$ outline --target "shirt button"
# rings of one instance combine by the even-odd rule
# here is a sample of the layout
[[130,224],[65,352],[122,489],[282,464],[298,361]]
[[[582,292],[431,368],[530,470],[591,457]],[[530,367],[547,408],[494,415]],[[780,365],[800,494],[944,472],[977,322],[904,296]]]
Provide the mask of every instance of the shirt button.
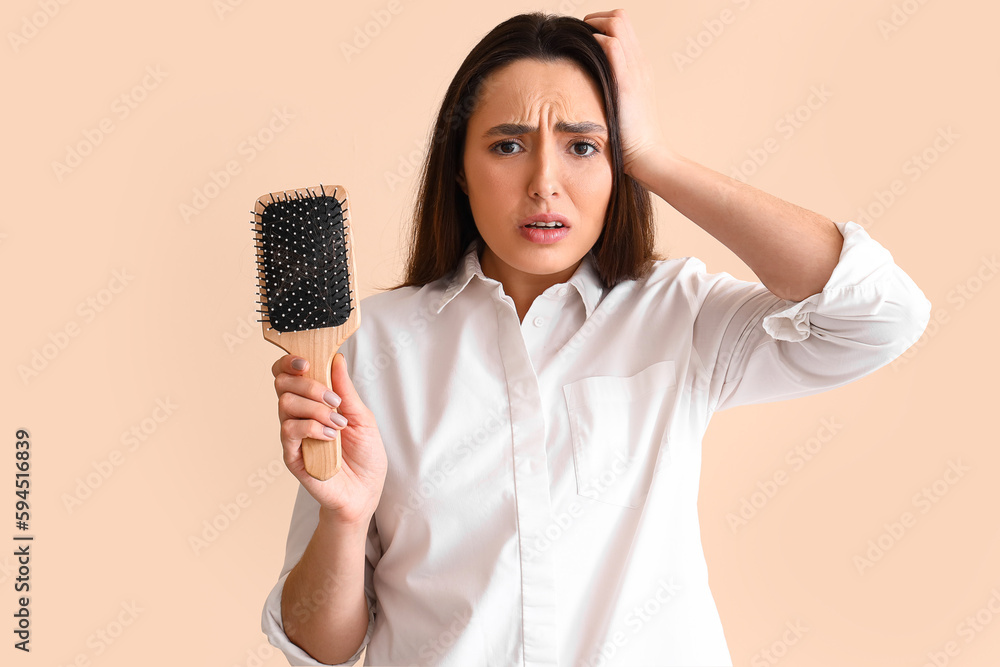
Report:
[[540,317],[536,317],[533,321],[533,325],[536,327],[540,327],[543,326],[544,322],[544,318]]
[[557,295],[561,297],[565,296],[568,292],[568,288],[565,286],[563,286],[557,289]]

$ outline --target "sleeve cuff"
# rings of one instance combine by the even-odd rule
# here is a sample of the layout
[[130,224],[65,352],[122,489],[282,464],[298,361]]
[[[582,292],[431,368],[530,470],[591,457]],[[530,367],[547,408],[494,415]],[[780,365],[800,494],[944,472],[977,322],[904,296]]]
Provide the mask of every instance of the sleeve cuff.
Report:
[[356,664],[362,652],[371,639],[374,629],[374,612],[369,601],[368,606],[369,621],[366,634],[358,651],[346,661],[335,665],[319,662],[290,640],[284,632],[281,616],[281,597],[284,583],[289,573],[285,573],[279,579],[267,597],[262,613],[261,622],[261,629],[265,633],[270,644],[282,651],[291,666],[303,665],[327,667],[351,667]]
[[823,307],[823,312],[838,309],[831,297],[839,291],[842,300],[844,291],[850,291],[857,296],[849,299],[851,316],[871,315],[877,312],[883,300],[878,289],[881,280],[890,272],[900,270],[894,265],[890,252],[869,236],[866,230],[856,222],[834,222],[844,238],[843,246],[837,264],[822,291],[799,301],[784,300],[785,307],[764,317],[762,323],[764,329],[773,339],[794,342],[802,341],[809,337],[811,328],[810,314]]

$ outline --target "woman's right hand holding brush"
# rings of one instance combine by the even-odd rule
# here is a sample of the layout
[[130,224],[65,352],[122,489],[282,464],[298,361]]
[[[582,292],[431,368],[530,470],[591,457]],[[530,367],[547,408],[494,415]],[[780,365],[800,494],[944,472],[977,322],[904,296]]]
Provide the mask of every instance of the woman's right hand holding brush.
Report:
[[[373,414],[361,401],[348,374],[344,357],[339,353],[334,356],[331,374],[332,392],[320,383],[305,376],[308,361],[286,353],[271,366],[277,395],[281,438],[286,466],[321,506],[321,515],[335,522],[347,525],[367,525],[380,500],[387,469],[387,461],[383,443]],[[305,469],[301,445],[304,438],[332,440],[333,428],[340,431],[342,454],[342,467],[336,475],[325,481],[316,480]],[[338,417],[346,418],[345,426]]]

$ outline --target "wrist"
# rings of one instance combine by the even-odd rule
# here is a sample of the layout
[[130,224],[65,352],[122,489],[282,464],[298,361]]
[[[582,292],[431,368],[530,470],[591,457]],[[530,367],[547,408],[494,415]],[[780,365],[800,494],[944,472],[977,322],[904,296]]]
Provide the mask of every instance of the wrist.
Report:
[[321,506],[319,512],[319,524],[327,528],[342,532],[367,534],[372,516],[371,514],[364,514],[358,517],[346,517],[337,511]]
[[657,174],[667,168],[670,160],[676,160],[680,157],[664,144],[654,143],[646,147],[635,150],[625,163],[625,172],[649,190],[653,189],[651,184],[657,181]]

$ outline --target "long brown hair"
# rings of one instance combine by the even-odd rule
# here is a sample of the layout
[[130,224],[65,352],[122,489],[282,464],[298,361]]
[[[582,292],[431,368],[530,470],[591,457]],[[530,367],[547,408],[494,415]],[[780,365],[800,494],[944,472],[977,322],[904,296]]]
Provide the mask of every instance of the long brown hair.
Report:
[[494,27],[470,52],[451,81],[438,112],[432,140],[420,174],[421,181],[414,212],[411,247],[404,282],[389,289],[424,285],[453,272],[469,243],[481,237],[475,225],[468,197],[456,182],[463,152],[468,121],[493,71],[516,60],[528,58],[545,62],[568,58],[590,76],[600,91],[608,128],[612,173],[612,187],[602,232],[592,249],[601,280],[607,288],[621,281],[645,276],[659,256],[655,253],[653,208],[648,190],[624,172],[619,121],[618,88],[609,62],[593,34],[597,29],[578,18],[533,12],[515,16]]

